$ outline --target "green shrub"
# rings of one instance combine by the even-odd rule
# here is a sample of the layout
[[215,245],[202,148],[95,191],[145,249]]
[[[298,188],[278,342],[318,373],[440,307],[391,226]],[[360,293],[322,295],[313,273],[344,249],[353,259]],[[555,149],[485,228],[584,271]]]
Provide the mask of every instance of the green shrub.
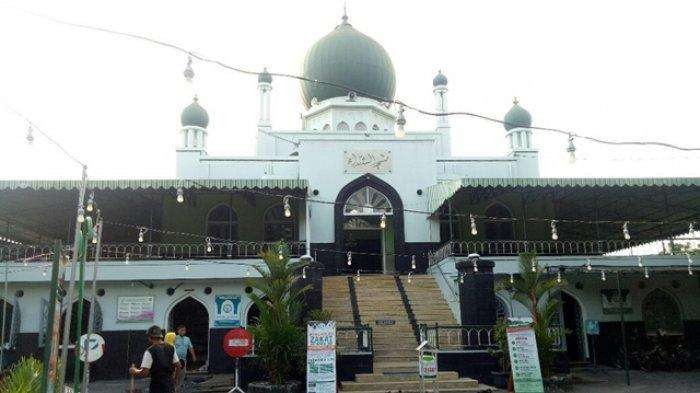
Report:
[[8,374],[0,384],[0,393],[39,393],[41,389],[41,381],[42,365],[40,361],[34,358],[23,358],[11,367]]

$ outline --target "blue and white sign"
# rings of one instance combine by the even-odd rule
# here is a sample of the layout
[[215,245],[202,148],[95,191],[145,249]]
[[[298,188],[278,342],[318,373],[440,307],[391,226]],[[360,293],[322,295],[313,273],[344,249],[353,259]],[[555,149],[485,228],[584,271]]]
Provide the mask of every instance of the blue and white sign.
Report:
[[599,321],[595,320],[586,320],[586,333],[589,335],[598,335],[600,334],[600,330]]
[[241,296],[239,295],[217,295],[215,299],[215,307],[216,305],[214,325],[222,327],[236,327],[241,326],[240,314]]

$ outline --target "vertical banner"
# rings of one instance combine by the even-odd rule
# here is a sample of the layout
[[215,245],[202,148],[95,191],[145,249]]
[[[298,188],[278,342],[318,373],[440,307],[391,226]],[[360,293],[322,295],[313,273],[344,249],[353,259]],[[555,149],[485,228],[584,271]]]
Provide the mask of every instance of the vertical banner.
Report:
[[336,325],[334,321],[322,322],[312,321],[308,323],[307,330],[307,393],[336,393]]
[[507,327],[507,335],[515,392],[518,393],[543,393],[544,391],[535,333],[531,325],[525,326],[511,326]]

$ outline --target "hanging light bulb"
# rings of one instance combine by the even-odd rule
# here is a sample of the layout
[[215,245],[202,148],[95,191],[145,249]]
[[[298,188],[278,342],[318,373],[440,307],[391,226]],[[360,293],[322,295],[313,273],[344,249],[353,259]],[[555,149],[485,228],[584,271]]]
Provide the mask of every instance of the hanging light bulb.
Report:
[[190,262],[188,261],[186,261],[185,268],[186,271],[189,271],[190,269]]
[[411,284],[412,282],[412,272],[409,272],[407,278],[407,283]]
[[406,134],[404,127],[406,123],[406,120],[404,114],[404,107],[402,104],[399,109],[399,114],[396,121],[397,126],[395,132],[395,137],[398,138],[404,138]]
[[606,277],[605,270],[601,270],[601,281],[605,282],[606,281]]
[[79,206],[77,210],[77,220],[79,223],[83,223],[85,220],[85,214],[84,210],[82,206]]
[[380,218],[380,227],[381,229],[385,229],[386,227],[386,214],[384,213],[383,212]]
[[29,124],[27,131],[26,139],[28,143],[28,144],[32,145],[34,141],[33,130],[32,126],[30,125]]
[[622,228],[623,236],[625,240],[630,240],[631,238],[628,227],[628,221],[625,221],[623,224]]
[[557,283],[561,284],[562,280],[562,278],[561,269],[557,271]]
[[182,187],[178,187],[176,191],[177,194],[176,199],[178,203],[183,203],[184,201],[184,191]]
[[[97,244],[97,237],[95,234],[92,238],[92,244]],[[96,229],[95,230],[96,232]]]
[[144,234],[146,233],[146,229],[142,227],[139,230],[138,238],[138,242],[141,243],[145,242],[144,241]]
[[26,257],[23,261],[23,266],[27,267],[28,265],[28,260]]
[[355,282],[360,282],[360,271],[358,268],[355,279],[357,281]]
[[191,56],[188,56],[187,64],[183,74],[186,80],[191,83],[195,75],[194,70],[193,72],[192,64],[193,60]]
[[686,253],[687,258],[688,262],[688,265],[691,266],[692,266],[694,262],[691,255],[688,253]]
[[205,241],[206,243],[206,252],[208,253],[212,252],[212,246],[211,239],[210,237],[206,237]]
[[464,278],[466,274],[467,273],[462,273],[461,275],[460,273],[459,280],[460,284],[463,284],[464,282]]
[[692,265],[689,265],[688,268],[688,273],[691,277],[693,274],[693,270]]
[[247,266],[246,271],[246,275],[248,278],[251,274],[251,270],[250,266]]
[[470,224],[470,231],[472,235],[477,235],[478,231],[477,230],[476,221],[476,217],[472,214],[470,212],[469,216]]
[[412,255],[411,258],[411,269],[415,270],[416,268],[416,259],[415,255]]
[[642,258],[643,257],[639,256],[637,258],[637,263],[638,267],[642,268],[643,267],[644,267],[642,260]]
[[558,241],[558,233],[555,220],[553,220],[550,222],[551,232],[551,239],[556,241],[557,239]]
[[514,277],[513,273],[510,273],[509,276],[509,280],[510,284],[514,284]]
[[127,253],[125,255],[125,265],[129,265],[130,263],[130,255],[131,254]]
[[576,153],[576,148],[574,144],[574,140],[573,136],[569,133],[568,141],[568,145],[566,151],[568,152],[569,156],[569,162],[570,164],[574,164],[576,160],[575,151]]
[[91,192],[91,193],[88,199],[86,208],[87,212],[92,212],[94,209],[94,192]]
[[586,265],[586,269],[589,271],[593,270],[592,269],[591,260],[589,259],[587,259]]
[[302,270],[302,278],[305,279],[307,278],[306,270],[307,268],[305,265]]
[[649,271],[648,267],[644,267],[644,275],[645,279],[649,279]]
[[347,265],[350,266],[352,265],[352,254],[349,250],[347,253]]
[[689,225],[689,233],[690,235],[694,235],[695,229],[694,224],[695,224],[694,222],[690,222]]
[[289,200],[289,196],[284,196],[283,199],[284,212],[284,216],[288,218],[291,217],[291,209]]
[[476,274],[478,271],[478,259],[476,258],[474,258],[472,262],[473,262],[473,270]]
[[42,271],[42,276],[46,277],[47,276],[48,266],[46,266]]
[[280,261],[284,259],[284,256],[283,251],[281,247],[279,247],[278,250],[278,258]]
[[531,272],[535,273],[536,271],[537,273],[537,264],[535,259],[533,258],[532,257],[531,264]]

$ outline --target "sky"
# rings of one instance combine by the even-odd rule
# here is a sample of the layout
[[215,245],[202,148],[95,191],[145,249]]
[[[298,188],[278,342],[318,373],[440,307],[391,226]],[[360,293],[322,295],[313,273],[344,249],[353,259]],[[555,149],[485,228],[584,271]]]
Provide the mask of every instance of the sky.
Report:
[[[20,8],[76,23],[87,24],[158,38],[240,67],[298,74],[307,49],[341,22],[343,0],[291,1],[40,1],[0,1],[0,147],[0,179],[78,179],[81,169],[36,132],[32,146],[25,141],[27,124],[3,106],[8,105],[21,112],[87,164],[91,179],[172,178],[175,174],[175,150],[179,142],[179,116],[195,91],[210,116],[208,154],[218,156],[253,156],[258,112],[257,78],[194,62],[195,84],[190,86],[182,76],[187,56],[173,50],[122,37],[60,25],[22,12]],[[449,79],[449,108],[501,118],[510,109],[514,95],[532,113],[534,125],[566,129],[589,136],[622,141],[654,140],[700,148],[700,124],[696,123],[700,86],[700,53],[696,49],[700,30],[695,3],[684,1],[513,1],[405,1],[351,0],[347,4],[351,24],[383,45],[393,60],[397,81],[396,98],[426,109],[433,109],[432,78],[441,69]],[[568,164],[566,136],[535,132],[533,140],[540,153],[540,171],[542,177],[610,177],[699,176],[700,152],[683,152],[660,148],[612,147],[576,140],[578,162]],[[454,156],[499,156],[507,153],[503,125],[467,117],[452,117]],[[299,129],[302,109],[299,82],[277,78],[273,81],[272,122],[274,129]],[[434,130],[435,119],[407,111],[407,130]]]

